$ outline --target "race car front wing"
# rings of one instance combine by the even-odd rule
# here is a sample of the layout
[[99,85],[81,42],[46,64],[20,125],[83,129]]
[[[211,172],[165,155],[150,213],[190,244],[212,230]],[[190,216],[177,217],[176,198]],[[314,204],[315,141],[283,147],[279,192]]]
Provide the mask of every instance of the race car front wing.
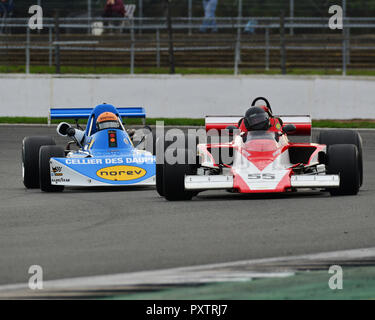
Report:
[[[218,175],[204,176],[194,176],[190,175],[185,177],[185,189],[190,190],[199,190],[222,189],[234,189],[234,181],[233,176]],[[291,177],[291,188],[335,188],[339,187],[340,183],[340,177],[337,175],[296,175]],[[265,191],[269,191],[266,188]]]

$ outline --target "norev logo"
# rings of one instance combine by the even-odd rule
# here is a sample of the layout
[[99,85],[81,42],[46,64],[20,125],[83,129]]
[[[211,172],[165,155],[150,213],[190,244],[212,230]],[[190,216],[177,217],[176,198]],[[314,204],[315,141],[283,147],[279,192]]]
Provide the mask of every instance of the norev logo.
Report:
[[109,167],[103,168],[97,171],[97,176],[101,178],[106,180],[119,181],[126,181],[138,179],[144,177],[147,173],[148,172],[144,169],[139,167],[131,166],[111,166],[113,167]]

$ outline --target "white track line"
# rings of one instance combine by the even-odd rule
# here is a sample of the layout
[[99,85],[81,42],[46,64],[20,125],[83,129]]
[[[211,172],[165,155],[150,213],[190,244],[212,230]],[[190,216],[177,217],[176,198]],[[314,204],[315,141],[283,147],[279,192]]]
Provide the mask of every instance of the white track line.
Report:
[[[253,278],[276,277],[286,277],[294,274],[293,270],[282,272],[261,272],[247,271],[243,269],[239,270],[235,270],[235,268],[242,267],[249,267],[264,264],[268,264],[284,262],[300,262],[333,261],[338,264],[341,261],[354,260],[358,260],[366,258],[375,257],[375,248],[368,248],[366,249],[359,249],[329,252],[323,253],[261,259],[203,265],[197,266],[173,268],[161,270],[136,272],[108,275],[86,277],[72,278],[48,281],[44,281],[44,290],[62,290],[103,288],[124,286],[170,284],[203,283],[225,281],[247,281]],[[25,289],[31,293],[26,284],[0,285],[0,292],[3,294],[10,291],[21,290]]]

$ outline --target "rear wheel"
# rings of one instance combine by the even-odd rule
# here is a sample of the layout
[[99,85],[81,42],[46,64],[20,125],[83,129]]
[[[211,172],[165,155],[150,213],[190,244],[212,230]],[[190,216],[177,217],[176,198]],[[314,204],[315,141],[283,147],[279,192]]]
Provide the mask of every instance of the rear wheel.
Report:
[[23,182],[26,188],[30,189],[35,188],[39,188],[39,151],[41,146],[48,145],[55,145],[55,142],[53,138],[46,136],[34,136],[30,137],[24,137],[22,144],[22,170]]
[[360,174],[360,187],[363,183],[363,154],[362,139],[358,132],[351,130],[325,130],[321,131],[318,139],[318,143],[327,145],[327,146],[343,144],[352,144],[356,146],[358,150],[358,163]]
[[341,144],[337,145],[332,145],[328,147],[327,158],[327,174],[338,174],[340,177],[340,184],[339,188],[335,189],[330,189],[329,191],[331,195],[355,195],[358,193],[360,186],[360,172],[358,164],[358,150],[356,146],[352,144]]
[[58,146],[41,146],[39,153],[39,181],[41,190],[47,192],[60,192],[64,190],[64,186],[58,185],[52,185],[51,183],[50,162],[50,158],[57,157],[61,158],[65,156],[64,149]]
[[[167,200],[172,201],[191,200],[193,196],[197,195],[197,191],[190,191],[185,189],[185,175],[191,175],[195,174],[196,164],[188,164],[189,154],[193,154],[188,152],[188,150],[178,149],[177,153],[183,154],[185,158],[185,163],[183,164],[175,163],[177,164],[169,164],[166,160],[163,166],[163,181],[164,185],[163,189],[164,195]],[[167,150],[166,155],[166,159],[168,159],[169,150]]]

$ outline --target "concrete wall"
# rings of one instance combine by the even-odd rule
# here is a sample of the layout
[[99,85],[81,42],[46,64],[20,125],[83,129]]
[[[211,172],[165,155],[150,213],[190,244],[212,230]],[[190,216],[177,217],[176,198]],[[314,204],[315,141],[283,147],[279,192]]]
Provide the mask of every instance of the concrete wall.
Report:
[[332,119],[375,118],[375,79],[360,77],[325,77],[289,76],[285,77],[277,76],[178,76],[94,76],[0,75],[0,116],[47,116],[49,107],[91,107],[104,102],[124,107],[129,106],[145,106],[148,117],[186,117],[201,118],[207,115],[243,114],[252,99],[258,96],[264,96],[269,98],[275,113],[280,114],[309,114],[316,119]]

